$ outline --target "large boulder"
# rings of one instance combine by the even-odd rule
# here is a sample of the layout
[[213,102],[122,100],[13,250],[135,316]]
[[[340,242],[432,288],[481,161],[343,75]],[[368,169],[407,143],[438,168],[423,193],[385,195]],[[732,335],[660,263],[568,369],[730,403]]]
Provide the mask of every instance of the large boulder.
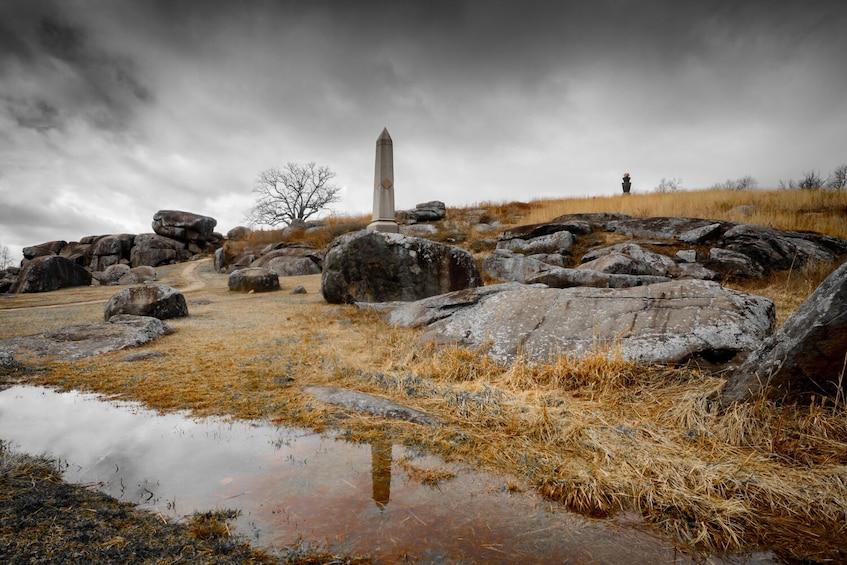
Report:
[[252,232],[251,228],[244,226],[236,226],[228,231],[226,235],[226,239],[234,241],[242,240],[247,238]]
[[419,238],[407,237],[400,234],[364,230],[339,236],[330,245],[324,258],[322,281],[322,292],[325,299],[331,303],[410,301],[458,290],[480,286],[482,282],[477,266],[471,254],[459,248]]
[[124,285],[144,283],[158,280],[158,273],[153,267],[142,265],[143,266],[133,267],[119,279],[118,284]]
[[261,267],[250,267],[248,268],[235,270],[229,275],[228,282],[229,290],[241,292],[264,292],[280,290],[279,277],[277,273],[267,268]]
[[68,244],[64,241],[58,240],[22,248],[23,257],[28,260],[43,256],[55,255],[59,254],[63,247],[64,247]]
[[109,286],[118,285],[121,278],[130,273],[130,267],[125,264],[114,264],[105,268],[99,276],[100,284],[104,286]]
[[604,347],[619,350],[622,358],[651,363],[683,363],[692,360],[714,367],[732,363],[737,356],[755,349],[773,329],[776,309],[769,299],[726,289],[711,281],[675,280],[669,282],[624,289],[573,288],[565,289],[507,285],[498,293],[491,287],[448,294],[401,306],[388,315],[389,323],[400,326],[428,326],[422,340],[440,343],[453,343],[472,348],[483,348],[496,362],[511,363],[521,355],[528,362],[547,362],[561,355],[584,356]]
[[191,254],[186,248],[185,244],[176,240],[156,234],[141,234],[135,237],[130,257],[131,266],[136,267],[144,265],[152,267],[186,261],[191,258]]
[[160,210],[153,216],[152,227],[155,233],[162,236],[183,241],[200,242],[206,242],[214,240],[213,230],[217,223],[217,219],[188,212],[171,210]]
[[114,316],[121,314],[128,314],[138,316],[148,316],[160,319],[167,319],[188,316],[187,304],[183,294],[177,290],[165,285],[151,284],[146,285],[127,288],[120,291],[111,297],[104,310],[104,318],[107,322]]
[[27,293],[53,291],[61,288],[79,286],[87,286],[91,284],[92,278],[90,273],[83,267],[64,257],[56,255],[46,255],[34,258],[26,263],[21,270],[15,283],[9,290],[13,293]]
[[837,269],[816,289],[790,318],[754,352],[747,359],[731,376],[721,392],[722,403],[747,401],[764,395],[775,400],[807,398],[811,395],[822,395],[834,398],[843,393],[844,364],[847,357],[847,262]]

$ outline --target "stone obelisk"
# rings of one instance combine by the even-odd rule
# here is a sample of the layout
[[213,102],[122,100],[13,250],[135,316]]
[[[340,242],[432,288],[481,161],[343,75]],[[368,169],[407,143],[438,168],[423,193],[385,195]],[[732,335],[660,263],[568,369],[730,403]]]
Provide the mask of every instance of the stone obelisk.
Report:
[[368,226],[369,230],[382,232],[399,233],[399,227],[395,218],[394,190],[393,151],[393,141],[385,127],[376,142],[376,148],[373,205],[373,218]]

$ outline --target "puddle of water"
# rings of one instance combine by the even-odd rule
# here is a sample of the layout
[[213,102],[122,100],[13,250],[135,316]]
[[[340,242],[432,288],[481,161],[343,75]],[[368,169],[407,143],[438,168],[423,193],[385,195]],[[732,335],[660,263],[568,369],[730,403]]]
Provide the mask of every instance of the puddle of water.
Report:
[[[443,563],[505,562],[616,563],[693,563],[666,542],[626,525],[584,519],[530,494],[509,494],[504,478],[482,473],[388,444],[359,445],[297,429],[211,419],[193,420],[180,415],[158,415],[131,403],[104,402],[94,395],[56,392],[38,387],[15,386],[0,392],[0,437],[22,452],[49,455],[64,462],[66,481],[89,484],[119,499],[130,501],[173,518],[216,508],[233,508],[243,513],[234,523],[235,529],[248,536],[256,547],[283,546],[302,536],[304,540],[325,541],[331,550],[373,555],[379,562],[396,562],[408,555],[412,561]],[[457,475],[432,487],[415,478],[399,460],[406,460],[415,468],[449,470]]]

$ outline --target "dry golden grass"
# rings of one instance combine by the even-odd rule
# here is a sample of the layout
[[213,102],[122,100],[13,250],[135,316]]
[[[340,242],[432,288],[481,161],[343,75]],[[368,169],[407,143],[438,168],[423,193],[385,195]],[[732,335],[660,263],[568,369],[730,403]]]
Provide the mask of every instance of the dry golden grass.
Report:
[[[582,514],[601,517],[632,509],[680,543],[707,552],[774,548],[783,559],[844,560],[847,555],[847,416],[844,405],[820,402],[804,407],[780,406],[762,401],[719,411],[708,401],[724,381],[694,368],[637,365],[605,350],[581,360],[564,357],[545,365],[497,366],[480,351],[419,345],[419,331],[389,328],[375,312],[325,304],[319,293],[320,276],[282,279],[282,292],[250,295],[228,292],[225,276],[213,273],[206,262],[193,274],[182,265],[160,269],[163,283],[186,287],[198,276],[206,285],[186,292],[191,316],[168,322],[177,332],[145,347],[164,356],[130,363],[118,362],[124,351],[75,362],[54,361],[25,377],[30,383],[99,392],[112,397],[137,400],[162,411],[189,410],[194,414],[264,419],[319,429],[341,428],[351,440],[382,439],[431,450],[449,460],[462,460],[519,477],[526,485]],[[99,321],[109,289],[67,290],[0,301],[0,337],[36,332],[71,319]],[[681,194],[481,206],[488,221],[511,223],[544,221],[568,212],[617,211],[611,204],[651,207],[655,215],[676,214],[694,216],[689,210],[708,210],[705,204],[680,209]],[[445,425],[429,428],[351,412],[320,404],[300,389],[305,385],[338,386],[385,397],[437,416]],[[775,299],[782,320],[794,310],[832,266],[782,273],[744,288]],[[780,199],[756,192],[709,192],[694,195],[727,208],[771,198],[774,208]],[[439,469],[406,469],[427,484],[451,479]],[[450,209],[448,218],[458,229],[470,216],[467,211]],[[9,306],[49,304],[66,304],[59,309],[11,310]],[[805,198],[830,198],[830,192],[793,191]],[[286,291],[300,283],[309,293],[295,296]],[[68,303],[84,299],[102,302],[75,306]]]
[[808,230],[847,239],[847,191],[819,189],[807,190],[766,190],[743,191],[721,190],[683,191],[671,193],[653,193],[622,195],[607,197],[558,200],[540,200],[532,202],[532,210],[524,219],[525,223],[541,223],[565,214],[595,212],[615,212],[637,217],[689,217],[714,219],[764,225],[780,229],[803,231]]

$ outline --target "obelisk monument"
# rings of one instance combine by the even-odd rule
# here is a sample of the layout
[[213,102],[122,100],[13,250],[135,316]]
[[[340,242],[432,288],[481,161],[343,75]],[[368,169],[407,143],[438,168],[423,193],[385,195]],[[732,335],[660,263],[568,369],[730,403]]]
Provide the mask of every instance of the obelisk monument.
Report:
[[369,230],[382,232],[399,233],[399,227],[395,218],[394,190],[393,151],[393,141],[385,127],[376,142],[376,148],[373,205],[373,218],[368,226]]

